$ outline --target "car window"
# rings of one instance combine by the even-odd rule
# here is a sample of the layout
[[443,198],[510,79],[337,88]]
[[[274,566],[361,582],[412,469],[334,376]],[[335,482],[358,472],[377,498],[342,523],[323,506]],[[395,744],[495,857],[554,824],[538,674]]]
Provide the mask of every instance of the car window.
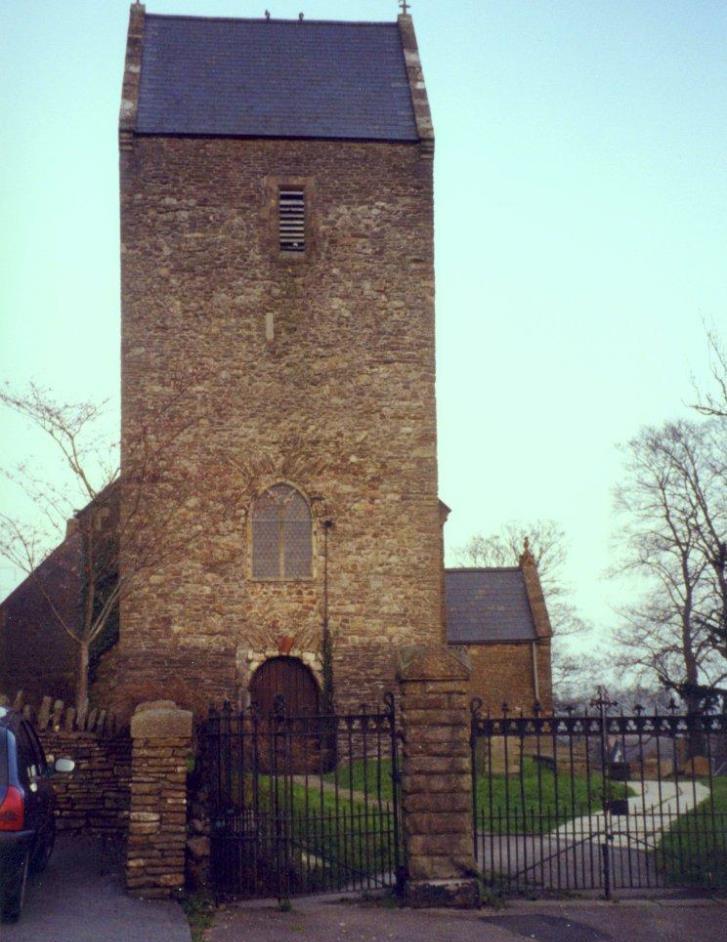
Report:
[[40,774],[45,775],[47,771],[47,764],[45,754],[41,743],[33,727],[28,724],[23,724],[25,728],[33,747],[37,762]]
[[34,784],[39,775],[38,760],[33,744],[29,737],[26,725],[21,722],[16,735],[17,751],[18,773],[21,783],[24,787],[28,787]]

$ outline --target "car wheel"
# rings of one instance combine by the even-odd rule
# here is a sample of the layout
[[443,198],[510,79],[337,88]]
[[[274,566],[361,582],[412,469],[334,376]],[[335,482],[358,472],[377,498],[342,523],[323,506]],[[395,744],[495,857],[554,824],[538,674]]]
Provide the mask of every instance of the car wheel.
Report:
[[54,848],[56,835],[55,819],[51,819],[44,840],[40,842],[34,852],[30,862],[30,869],[31,873],[40,873],[46,869]]
[[30,851],[25,851],[20,862],[19,866],[13,874],[8,875],[4,889],[2,903],[2,916],[5,921],[16,921],[20,915],[24,903],[30,860]]

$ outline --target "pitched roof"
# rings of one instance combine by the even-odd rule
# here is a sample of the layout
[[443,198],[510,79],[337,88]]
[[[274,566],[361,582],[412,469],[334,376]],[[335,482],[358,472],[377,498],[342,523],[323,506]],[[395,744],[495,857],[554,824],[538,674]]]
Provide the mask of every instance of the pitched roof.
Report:
[[136,133],[161,134],[352,139],[416,141],[418,137],[398,23],[368,23],[207,18],[146,15],[145,22]]
[[524,642],[537,640],[537,634],[527,594],[522,570],[517,567],[452,569],[445,570],[445,590],[448,642],[453,643],[493,643]]

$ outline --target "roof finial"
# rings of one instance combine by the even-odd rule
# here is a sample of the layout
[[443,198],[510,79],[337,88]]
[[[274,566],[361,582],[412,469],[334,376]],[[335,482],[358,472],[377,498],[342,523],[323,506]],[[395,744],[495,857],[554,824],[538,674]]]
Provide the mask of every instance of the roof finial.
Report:
[[401,15],[407,16],[410,8],[410,4],[405,0],[399,0],[401,9]]
[[264,12],[265,18],[268,22],[269,21],[271,16],[270,11],[266,9]]
[[299,22],[303,22],[304,17],[304,13],[302,12],[301,11],[298,15]]
[[524,540],[523,550],[519,557],[519,564],[521,568],[525,565],[534,565],[536,561],[534,556],[530,547],[530,541],[527,535]]

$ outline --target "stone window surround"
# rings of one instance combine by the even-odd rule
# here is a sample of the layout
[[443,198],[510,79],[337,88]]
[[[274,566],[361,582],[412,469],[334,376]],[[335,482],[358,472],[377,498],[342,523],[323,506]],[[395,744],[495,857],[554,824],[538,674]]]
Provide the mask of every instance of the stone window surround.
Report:
[[[318,546],[316,520],[311,499],[303,489],[296,483],[284,478],[276,478],[269,481],[252,495],[247,514],[247,555],[246,574],[249,581],[261,584],[278,584],[293,585],[297,583],[308,584],[317,580],[317,550]],[[273,487],[279,485],[285,485],[294,489],[306,502],[310,514],[311,530],[311,574],[307,576],[285,577],[262,577],[253,575],[253,518],[252,509],[255,501]]]

